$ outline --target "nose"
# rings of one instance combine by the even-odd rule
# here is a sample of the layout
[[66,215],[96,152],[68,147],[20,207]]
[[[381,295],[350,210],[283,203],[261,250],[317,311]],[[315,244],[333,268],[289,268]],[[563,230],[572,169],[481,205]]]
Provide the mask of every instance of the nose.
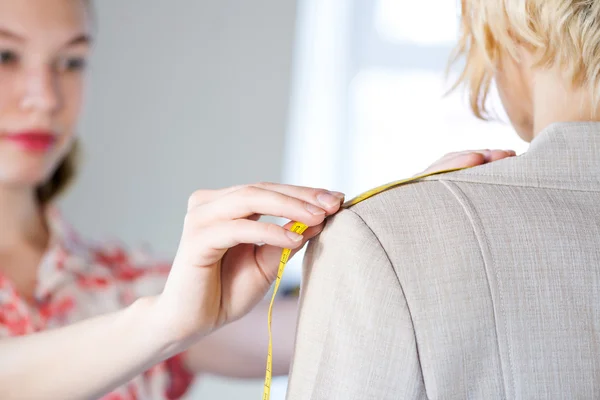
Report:
[[28,111],[33,111],[51,114],[55,113],[61,107],[61,100],[59,84],[57,73],[51,67],[42,67],[30,70],[26,73],[23,97],[21,101],[21,108]]

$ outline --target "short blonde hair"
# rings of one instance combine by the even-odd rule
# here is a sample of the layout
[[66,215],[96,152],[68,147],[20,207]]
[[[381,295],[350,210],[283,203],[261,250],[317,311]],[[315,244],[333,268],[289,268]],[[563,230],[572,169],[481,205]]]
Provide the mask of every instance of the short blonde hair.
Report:
[[486,109],[486,100],[493,77],[500,54],[505,53],[518,61],[517,45],[522,45],[531,50],[536,62],[535,67],[549,67],[558,66],[575,87],[587,86],[594,102],[598,102],[600,83],[600,1],[594,0],[461,0],[461,34],[451,62],[465,58],[465,66],[454,87],[464,83],[469,88],[471,109],[478,118],[486,119],[489,114]]

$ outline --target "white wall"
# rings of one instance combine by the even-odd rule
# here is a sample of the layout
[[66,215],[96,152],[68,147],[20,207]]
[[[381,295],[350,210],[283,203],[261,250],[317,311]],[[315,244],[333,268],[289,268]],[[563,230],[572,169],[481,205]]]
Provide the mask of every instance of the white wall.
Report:
[[[92,67],[87,107],[81,126],[81,134],[86,155],[84,168],[77,184],[62,203],[63,211],[74,225],[86,235],[95,239],[117,238],[132,246],[148,243],[163,256],[171,257],[176,250],[188,195],[196,188],[214,188],[262,180],[280,181],[287,113],[296,6],[296,0],[169,0],[104,0],[96,2],[98,21],[97,45]],[[215,399],[260,398],[261,382],[239,383],[209,379],[193,392],[192,398]]]

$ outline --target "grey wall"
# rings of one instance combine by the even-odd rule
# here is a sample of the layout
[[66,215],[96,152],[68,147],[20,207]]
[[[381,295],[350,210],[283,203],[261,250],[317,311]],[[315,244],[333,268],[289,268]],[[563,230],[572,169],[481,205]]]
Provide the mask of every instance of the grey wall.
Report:
[[[280,181],[287,114],[296,6],[296,0],[169,0],[103,0],[96,2],[98,29],[96,49],[92,64],[86,110],[81,125],[85,162],[79,181],[62,202],[63,211],[72,223],[86,235],[95,239],[116,238],[131,246],[147,243],[164,256],[171,257],[176,250],[188,195],[196,188],[213,188],[265,180]],[[261,383],[243,384],[210,380],[200,386],[192,398],[258,398]]]

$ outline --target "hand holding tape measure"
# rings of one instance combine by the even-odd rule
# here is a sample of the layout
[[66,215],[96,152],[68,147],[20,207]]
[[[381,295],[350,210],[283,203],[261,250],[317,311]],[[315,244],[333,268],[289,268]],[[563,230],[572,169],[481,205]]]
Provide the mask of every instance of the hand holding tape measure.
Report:
[[[399,186],[420,180],[426,177],[460,170],[489,162],[516,155],[514,151],[490,150],[483,150],[479,151],[470,151],[448,154],[420,174],[407,179],[400,180],[389,183],[370,190],[342,204],[341,209],[348,208],[380,193]],[[278,270],[273,292],[270,303],[267,317],[269,338],[266,369],[263,396],[263,400],[269,400],[272,380],[272,333],[271,329],[272,321],[272,312],[276,296],[284,270],[292,252],[292,249],[284,249],[281,254]],[[301,222],[293,222],[289,228],[291,232],[301,234],[309,227]]]
[[[276,278],[277,268],[282,248],[299,249],[322,230],[325,218],[339,210],[343,198],[342,194],[319,189],[271,183],[261,183],[216,190],[197,191],[190,197],[179,247],[163,291],[153,304],[153,313],[159,321],[170,321],[162,328],[166,332],[160,332],[180,352],[186,349],[190,343],[245,315],[263,300]],[[292,232],[288,229],[291,224],[284,226],[259,220],[262,215],[267,215],[302,221],[308,228],[300,234]]]

